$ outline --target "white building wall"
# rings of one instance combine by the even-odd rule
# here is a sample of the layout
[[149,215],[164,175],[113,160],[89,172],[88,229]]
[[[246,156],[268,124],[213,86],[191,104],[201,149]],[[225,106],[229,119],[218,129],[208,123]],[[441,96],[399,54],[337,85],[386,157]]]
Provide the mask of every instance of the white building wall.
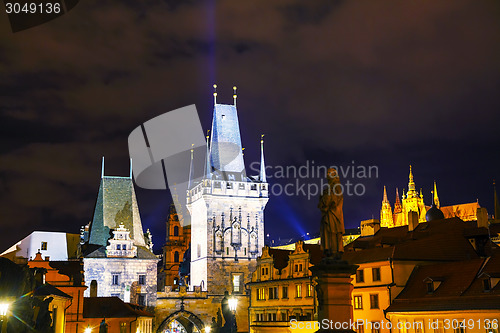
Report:
[[[1,256],[15,251],[19,249],[15,256],[23,257],[28,259],[35,258],[37,252],[40,250],[43,258],[49,256],[51,261],[63,261],[68,260],[67,237],[65,232],[55,232],[35,231],[23,239],[1,254]],[[47,242],[47,250],[42,250],[42,242]]]

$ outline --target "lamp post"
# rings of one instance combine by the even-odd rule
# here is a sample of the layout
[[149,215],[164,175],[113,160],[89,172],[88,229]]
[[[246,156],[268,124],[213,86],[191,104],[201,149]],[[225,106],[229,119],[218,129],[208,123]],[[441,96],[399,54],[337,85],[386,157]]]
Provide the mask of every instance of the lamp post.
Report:
[[0,309],[1,327],[1,331],[2,333],[6,332],[6,321],[7,315],[10,305],[9,303],[3,302],[1,303],[0,304]]
[[229,308],[233,315],[232,322],[232,324],[230,328],[230,332],[232,333],[236,333],[237,331],[236,315],[237,303],[238,302],[236,298],[233,296],[231,296],[228,300],[228,304]]

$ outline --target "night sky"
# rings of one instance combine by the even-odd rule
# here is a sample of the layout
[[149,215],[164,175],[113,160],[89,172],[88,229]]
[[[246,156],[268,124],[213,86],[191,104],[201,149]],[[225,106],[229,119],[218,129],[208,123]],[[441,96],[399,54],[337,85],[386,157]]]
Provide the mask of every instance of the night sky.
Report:
[[[82,0],[74,9],[57,19],[31,29],[12,34],[5,11],[0,12],[0,251],[7,248],[36,229],[75,232],[91,220],[100,180],[101,156],[106,158],[106,175],[129,175],[127,138],[131,131],[145,121],[176,108],[196,104],[204,129],[210,129],[213,104],[212,83],[218,83],[219,103],[232,103],[232,86],[238,85],[238,111],[248,174],[252,174],[250,163],[259,159],[260,133],[265,133],[266,163],[270,166],[300,166],[305,164],[366,167],[377,166],[378,178],[342,177],[364,188],[363,196],[345,196],[344,217],[348,228],[358,227],[361,220],[379,216],[383,187],[387,184],[390,202],[394,205],[395,187],[407,188],[409,164],[413,165],[416,186],[423,189],[425,204],[431,204],[432,181],[436,180],[442,206],[477,201],[493,214],[493,179],[500,179],[500,1],[487,1],[266,1],[131,1]],[[300,193],[292,196],[271,196],[265,212],[266,232],[274,239],[319,232],[318,195],[309,198]],[[171,200],[169,191],[136,190],[144,228],[151,228],[156,249],[164,243],[165,221]],[[269,183],[285,185],[296,180],[269,178]],[[299,180],[306,184],[320,182],[317,178]]]

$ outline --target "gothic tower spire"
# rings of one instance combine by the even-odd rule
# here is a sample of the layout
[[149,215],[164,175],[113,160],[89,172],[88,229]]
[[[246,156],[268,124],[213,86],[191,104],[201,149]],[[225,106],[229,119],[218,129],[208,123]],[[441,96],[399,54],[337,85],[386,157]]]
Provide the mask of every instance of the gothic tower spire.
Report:
[[384,186],[384,191],[382,205],[380,216],[380,226],[383,227],[393,227],[394,225],[392,210],[390,203],[387,196],[386,186]]
[[433,199],[433,201],[435,205],[438,209],[440,208],[440,204],[438,196],[436,181],[434,181]]
[[402,207],[398,191],[398,188],[396,188],[396,196],[394,210],[394,214],[401,213],[402,209]]
[[[194,150],[195,149],[191,148],[190,153],[190,167],[189,174],[188,185],[188,189],[190,189],[192,185],[193,173],[193,154]],[[192,147],[194,147],[194,144],[192,144]]]
[[407,194],[407,198],[411,198],[416,197],[418,196],[417,192],[415,188],[415,184],[413,175],[412,170],[412,166],[410,165],[409,177],[408,190]]
[[262,134],[261,137],[261,153],[260,170],[260,174],[259,178],[261,182],[267,182],[266,177],[265,165],[264,158],[264,150],[263,146],[264,142],[264,134]]
[[212,174],[211,173],[212,169],[210,159],[210,155],[209,138],[209,134],[210,130],[207,131],[206,139],[206,143],[207,147],[206,152],[206,159],[205,172],[205,176],[207,179],[211,179],[212,178]]

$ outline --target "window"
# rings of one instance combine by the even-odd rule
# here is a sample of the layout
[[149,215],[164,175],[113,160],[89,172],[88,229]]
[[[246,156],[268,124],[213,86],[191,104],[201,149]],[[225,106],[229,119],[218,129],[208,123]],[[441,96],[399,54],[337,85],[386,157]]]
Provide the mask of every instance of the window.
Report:
[[358,269],[356,272],[356,283],[364,282],[364,273],[363,269]]
[[174,228],[174,236],[179,236],[179,228],[180,227],[176,226]]
[[414,324],[415,333],[423,333],[424,331],[423,327],[424,327],[423,321],[415,321]]
[[380,333],[380,322],[371,322],[371,333]]
[[258,288],[257,291],[258,291],[257,296],[257,300],[265,300],[265,289],[263,288]]
[[90,286],[90,297],[97,297],[97,291],[98,285],[96,280],[92,280]]
[[459,323],[460,323],[457,328],[456,326],[454,329],[454,333],[465,333],[465,326],[462,325],[460,321]]
[[47,242],[41,242],[41,250],[47,250]]
[[269,299],[278,299],[278,287],[270,287],[269,290]]
[[300,284],[296,284],[296,298],[301,298],[302,296],[302,285]]
[[281,312],[281,321],[288,321],[288,313],[285,311],[287,310]]
[[[226,255],[229,255],[229,247],[226,247]],[[200,250],[201,252],[201,249]]]
[[237,274],[233,275],[232,284],[233,282],[233,292],[238,293],[240,292],[240,279],[241,275],[240,274]]
[[180,252],[176,251],[174,253],[174,262],[177,262],[175,263],[179,262],[179,253]]
[[122,250],[126,250],[127,248],[126,244],[123,244],[122,246]]
[[116,247],[117,250],[121,250],[121,245],[119,244],[117,244]]
[[138,304],[142,306],[143,306],[147,305],[145,304],[146,298],[144,294],[139,294],[138,297]]
[[373,281],[379,281],[381,280],[380,269],[380,268],[376,267],[378,268],[372,268],[372,273]]
[[484,291],[490,291],[491,289],[491,283],[489,278],[485,278],[484,280],[483,278],[483,287]]
[[313,288],[312,284],[307,284],[306,297],[312,297],[313,295]]
[[361,321],[357,321],[357,325],[356,325],[357,327],[356,332],[359,333],[364,333],[364,328],[363,321],[359,320]]
[[139,278],[138,281],[139,285],[145,285],[146,283],[146,275],[142,274],[138,276],[140,277]]
[[276,321],[276,313],[268,313],[268,321]]
[[[442,320],[436,320],[432,323],[435,324],[432,326],[436,328],[434,328],[434,333],[444,333],[444,324]],[[401,333],[405,333],[407,332],[403,332]]]
[[428,292],[430,294],[434,292],[434,284],[431,282],[427,282],[427,294]]
[[267,267],[263,267],[261,270],[262,273],[260,274],[264,275],[268,275],[269,271]]
[[499,322],[498,324],[498,319],[484,319],[484,322],[486,333],[497,333],[499,332],[498,328]]
[[362,302],[362,296],[360,295],[356,296],[354,296],[354,309],[363,309]]
[[288,286],[283,286],[282,289],[282,298],[284,299],[288,299]]
[[399,320],[398,323],[399,333],[407,333],[407,324],[406,320]]
[[112,285],[118,285],[119,283],[119,274],[112,274]]
[[370,297],[370,308],[373,309],[378,309],[379,307],[379,299],[378,294],[371,294]]
[[127,323],[123,322],[121,322],[120,325],[120,333],[127,333]]

